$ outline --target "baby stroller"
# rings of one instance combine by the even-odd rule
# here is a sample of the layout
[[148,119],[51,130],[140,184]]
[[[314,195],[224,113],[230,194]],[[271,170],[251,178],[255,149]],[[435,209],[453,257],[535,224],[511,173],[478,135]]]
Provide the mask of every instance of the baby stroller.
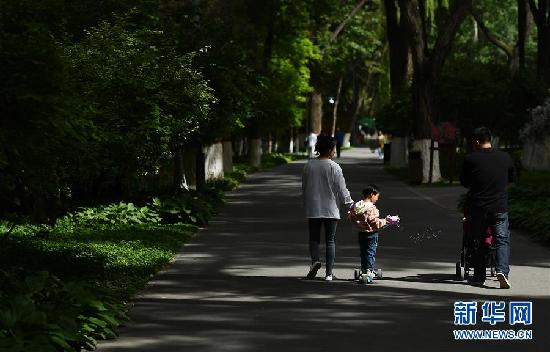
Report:
[[460,257],[460,261],[456,263],[456,275],[459,280],[463,280],[470,277],[470,273],[473,269],[473,256],[476,246],[487,246],[486,251],[486,267],[491,271],[489,276],[494,277],[496,274],[496,251],[493,233],[494,231],[492,226],[488,225],[485,230],[485,236],[482,241],[480,241],[474,238],[471,233],[466,210],[465,211],[465,216],[463,219],[463,230],[462,245]]

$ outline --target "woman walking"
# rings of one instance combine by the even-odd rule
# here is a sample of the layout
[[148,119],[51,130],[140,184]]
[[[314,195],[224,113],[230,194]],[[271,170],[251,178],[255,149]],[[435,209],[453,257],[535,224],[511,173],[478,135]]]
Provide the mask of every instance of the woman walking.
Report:
[[354,203],[346,186],[341,167],[330,159],[336,154],[336,142],[334,138],[326,135],[319,135],[314,150],[320,155],[316,158],[309,160],[304,168],[302,178],[302,194],[309,230],[309,247],[312,263],[306,278],[313,280],[321,266],[319,251],[321,227],[325,228],[326,252],[326,273],[325,280],[332,281],[333,277],[333,269],[335,254],[335,240],[337,223],[340,218],[339,206],[349,207]]

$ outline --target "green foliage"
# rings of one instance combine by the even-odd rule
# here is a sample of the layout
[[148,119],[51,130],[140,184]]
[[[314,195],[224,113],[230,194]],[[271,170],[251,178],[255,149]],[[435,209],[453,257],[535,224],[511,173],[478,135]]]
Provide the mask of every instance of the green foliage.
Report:
[[55,13],[60,1],[50,0],[38,4],[32,1],[15,1],[1,0],[0,5],[0,93],[2,99],[0,106],[0,185],[0,214],[16,213],[24,209],[26,213],[43,221],[46,220],[45,208],[47,202],[53,213],[59,206],[52,200],[61,188],[58,175],[66,172],[68,168],[60,156],[64,156],[66,162],[73,159],[79,149],[75,139],[81,132],[80,126],[85,124],[77,113],[72,114],[73,102],[67,88],[67,75],[70,63],[64,55],[62,43],[51,32],[59,29],[59,25],[54,23],[50,27],[47,21],[60,21],[59,15]]
[[490,128],[494,134],[500,137],[502,142],[516,144],[520,141],[518,132],[528,119],[527,109],[537,104],[543,92],[540,87],[531,76],[526,74],[520,78],[512,78],[506,66],[494,64],[471,63],[463,60],[450,61],[437,85],[436,94],[437,104],[440,110],[439,121],[454,121],[467,138],[475,127],[484,125]]
[[310,72],[308,67],[309,61],[319,58],[318,49],[307,37],[307,33],[303,32],[298,36],[289,38],[284,41],[277,48],[270,61],[269,66],[270,75],[265,82],[264,104],[265,112],[269,118],[265,123],[270,131],[283,131],[289,127],[294,126],[300,126],[304,115],[306,111],[306,95],[313,89],[310,85]]
[[157,212],[148,206],[139,207],[131,203],[119,202],[121,203],[110,204],[106,206],[100,206],[93,208],[83,208],[73,214],[68,215],[59,219],[57,225],[62,226],[64,230],[70,228],[74,229],[95,228],[99,229],[104,228],[121,227],[126,226],[148,224],[159,224],[161,219]]
[[89,31],[86,38],[69,49],[69,54],[73,60],[73,65],[76,89],[83,93],[84,114],[94,124],[92,154],[100,163],[86,163],[107,169],[112,180],[121,179],[127,185],[133,186],[132,179],[156,172],[162,159],[169,159],[172,146],[185,142],[208,121],[210,105],[216,102],[201,73],[192,67],[193,54],[181,55],[174,50],[176,42],[161,29],[149,28],[136,28],[123,19],[113,23],[103,22],[97,27]]
[[0,271],[0,350],[15,352],[38,351],[69,351],[94,350],[98,339],[112,338],[116,336],[114,329],[127,319],[124,304],[107,295],[92,290],[87,284],[80,282],[68,282],[64,283],[54,276],[44,271],[25,275],[19,272],[12,272]]
[[279,153],[269,153],[271,154],[266,154],[262,155],[262,160],[261,167],[264,168],[270,168],[272,167],[289,163],[300,158],[300,157],[293,154]]
[[[476,63],[507,66],[509,60],[502,50],[498,48],[487,39],[478,26],[476,28],[474,20],[469,18],[462,25],[457,34],[455,42],[455,48],[452,55],[461,60],[466,60],[471,64]],[[518,38],[517,17],[517,0],[485,0],[484,1],[475,3],[475,8],[492,34],[508,45],[513,48],[516,44]],[[534,67],[534,62],[536,54],[536,48],[535,31],[532,31],[526,43],[526,58],[528,71],[530,71],[529,66]]]
[[519,182],[512,187],[509,192],[509,212],[511,225],[526,231],[528,235],[544,243],[550,244],[550,233],[548,230],[550,227],[550,186],[550,172],[538,171],[524,171],[521,175]]
[[219,205],[223,204],[223,200],[221,196],[213,192],[207,197],[200,197],[194,192],[190,192],[165,198],[154,198],[153,205],[165,223],[187,223],[202,226],[206,225],[210,217],[215,214]]
[[377,116],[376,121],[377,128],[378,128],[386,133],[389,133],[395,136],[399,136],[403,137],[408,135],[411,131],[412,127],[412,104],[410,94],[400,96],[394,96],[381,108]]

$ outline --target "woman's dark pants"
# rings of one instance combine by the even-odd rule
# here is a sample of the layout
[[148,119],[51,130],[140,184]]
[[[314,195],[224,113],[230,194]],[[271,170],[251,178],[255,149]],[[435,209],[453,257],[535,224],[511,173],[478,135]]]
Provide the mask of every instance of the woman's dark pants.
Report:
[[319,249],[321,232],[321,228],[323,225],[325,230],[326,250],[326,275],[332,275],[332,270],[334,265],[335,253],[335,239],[338,219],[330,218],[308,218],[309,234],[309,247],[312,263],[319,261]]

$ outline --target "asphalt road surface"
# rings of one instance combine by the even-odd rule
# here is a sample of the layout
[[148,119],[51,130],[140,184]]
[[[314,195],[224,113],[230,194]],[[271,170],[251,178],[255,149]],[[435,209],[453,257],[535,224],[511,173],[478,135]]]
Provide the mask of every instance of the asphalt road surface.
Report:
[[[511,289],[502,291],[491,277],[482,288],[455,279],[455,263],[458,259],[461,242],[461,215],[455,211],[457,199],[465,191],[460,187],[410,187],[384,172],[382,164],[369,149],[355,148],[342,153],[342,158],[334,160],[340,163],[354,200],[359,200],[362,188],[369,183],[376,183],[382,191],[378,206],[382,214],[400,214],[403,226],[401,230],[389,229],[380,235],[376,266],[384,270],[384,278],[370,285],[362,285],[353,281],[353,271],[359,264],[359,250],[356,236],[347,220],[340,220],[337,236],[335,274],[338,279],[332,282],[324,282],[324,265],[315,280],[304,280],[309,264],[307,225],[301,205],[300,179],[305,160],[254,174],[235,191],[228,193],[228,201],[220,213],[181,250],[172,265],[155,277],[144,292],[136,298],[131,312],[132,322],[120,330],[121,338],[101,343],[98,350],[102,352],[143,351],[284,351],[550,351],[550,252],[517,232],[512,231]],[[522,301],[532,302],[532,325],[509,325],[507,308],[506,321],[493,325],[480,321],[482,313],[481,305],[487,301]],[[532,340],[469,341],[454,340],[453,329],[503,330],[532,330]],[[454,326],[454,302],[478,302],[477,325]],[[435,232],[437,237],[425,236]]]

